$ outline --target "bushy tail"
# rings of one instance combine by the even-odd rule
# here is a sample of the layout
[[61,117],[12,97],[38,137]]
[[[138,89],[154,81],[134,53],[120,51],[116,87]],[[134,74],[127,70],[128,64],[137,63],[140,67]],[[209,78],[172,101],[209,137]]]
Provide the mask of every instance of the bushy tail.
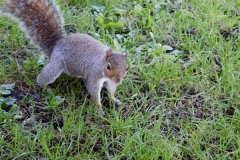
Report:
[[26,32],[30,39],[32,43],[41,49],[42,49],[49,57],[57,41],[65,36],[64,25],[64,21],[59,9],[54,0],[6,0],[5,4],[0,7],[0,11],[9,15],[15,19],[19,22],[21,28]]

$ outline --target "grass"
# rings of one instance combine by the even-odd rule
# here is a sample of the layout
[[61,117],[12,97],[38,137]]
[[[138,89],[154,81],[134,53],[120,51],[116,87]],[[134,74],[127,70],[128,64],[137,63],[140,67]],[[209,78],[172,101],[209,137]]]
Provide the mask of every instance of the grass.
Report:
[[[103,92],[105,117],[98,115],[94,105],[89,101],[83,80],[67,76],[63,74],[52,84],[53,92],[48,92],[37,85],[36,78],[43,66],[38,62],[39,58],[38,50],[33,47],[23,33],[13,21],[5,17],[0,17],[0,84],[16,83],[16,86],[12,92],[11,97],[15,98],[23,118],[0,123],[0,159],[132,159],[240,159],[240,130],[239,89],[240,66],[239,27],[240,23],[239,14],[240,2],[236,0],[226,1],[217,0],[189,1],[153,1],[141,0],[91,1],[72,0],[68,1],[57,1],[63,12],[68,31],[72,29],[82,33],[87,33],[115,49],[129,50],[129,70],[128,75],[124,81],[118,88],[116,95],[125,103],[118,107],[109,102]],[[99,26],[96,15],[100,12],[94,10],[92,6],[98,7],[103,6],[107,7],[104,14],[111,17],[112,8],[124,9],[125,11],[121,18],[125,20],[124,27],[117,29],[105,29]],[[52,98],[59,95],[66,101],[53,110],[45,109]]]

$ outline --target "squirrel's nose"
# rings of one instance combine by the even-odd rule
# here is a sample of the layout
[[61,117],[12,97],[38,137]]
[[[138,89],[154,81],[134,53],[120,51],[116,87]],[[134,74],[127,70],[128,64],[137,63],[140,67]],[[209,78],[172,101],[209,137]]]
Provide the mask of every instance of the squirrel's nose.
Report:
[[116,80],[116,83],[120,83],[120,79],[118,77]]
[[116,83],[120,83],[121,81],[121,77],[119,76],[117,77],[116,78]]

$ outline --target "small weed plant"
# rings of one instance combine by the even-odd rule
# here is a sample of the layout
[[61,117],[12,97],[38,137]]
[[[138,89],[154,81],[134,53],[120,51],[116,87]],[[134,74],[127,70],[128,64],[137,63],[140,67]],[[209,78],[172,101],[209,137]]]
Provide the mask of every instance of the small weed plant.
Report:
[[[11,94],[11,90],[14,88],[15,84],[3,84],[1,85],[0,86],[0,122],[7,121],[14,118],[14,116],[18,114],[19,112],[19,108],[15,103],[16,99],[15,99],[11,97],[6,97],[9,96]],[[10,107],[10,108],[9,111],[4,110]]]

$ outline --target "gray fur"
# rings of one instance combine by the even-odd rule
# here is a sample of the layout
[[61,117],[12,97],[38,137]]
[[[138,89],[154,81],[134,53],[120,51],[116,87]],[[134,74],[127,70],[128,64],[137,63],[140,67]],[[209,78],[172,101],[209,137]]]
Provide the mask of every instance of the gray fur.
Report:
[[[11,0],[7,0],[9,7],[0,6],[0,11],[11,16],[16,19],[21,27],[29,36],[30,40],[33,40],[34,44],[44,50],[50,59],[48,64],[43,69],[37,78],[38,85],[46,85],[54,82],[59,76],[63,72],[71,76],[80,77],[85,79],[87,84],[87,89],[92,98],[97,104],[100,111],[103,112],[101,103],[100,92],[104,82],[108,82],[107,87],[110,92],[112,100],[120,104],[120,102],[114,96],[117,87],[122,81],[126,74],[127,66],[126,58],[127,54],[113,51],[99,41],[90,36],[83,34],[72,34],[66,37],[63,30],[64,26],[64,22],[59,9],[54,0],[39,1],[35,0],[21,0],[17,1]],[[48,7],[46,13],[38,13],[41,15],[46,17],[53,9],[55,15],[53,21],[58,23],[58,28],[52,23],[49,21],[45,27],[45,20],[38,16],[40,19],[23,19],[26,14],[28,4],[35,5],[35,3],[40,5],[42,7]],[[55,27],[58,31],[54,31],[57,35],[49,33],[47,29],[52,29]],[[11,6],[11,3],[17,4],[19,8],[13,9],[14,11],[10,10]],[[33,22],[30,26],[25,25],[28,22]],[[45,29],[47,30],[42,30],[42,28],[38,28],[39,25]],[[50,35],[41,35],[46,33]],[[48,40],[44,37],[50,38]],[[43,8],[37,8],[40,10]],[[24,15],[21,17],[18,15]],[[49,45],[42,45],[47,44]]]

